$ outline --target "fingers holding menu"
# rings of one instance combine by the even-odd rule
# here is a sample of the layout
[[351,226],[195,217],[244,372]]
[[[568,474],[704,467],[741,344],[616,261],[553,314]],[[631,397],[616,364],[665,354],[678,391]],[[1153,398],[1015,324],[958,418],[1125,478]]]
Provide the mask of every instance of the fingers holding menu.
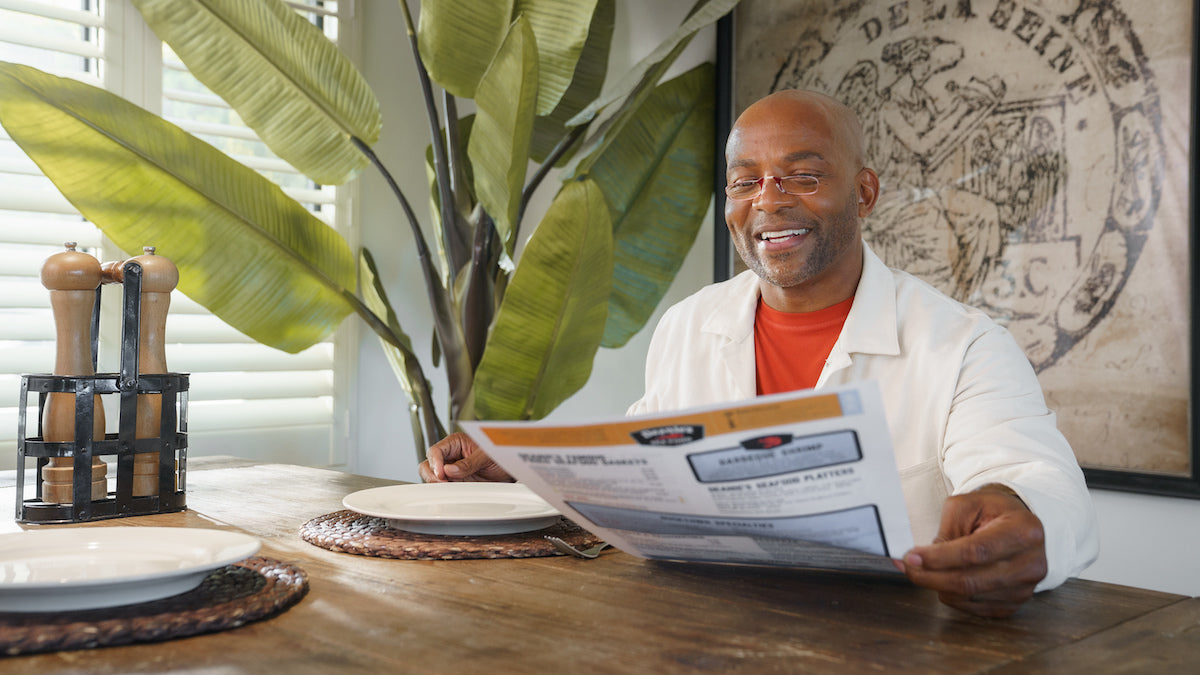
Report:
[[423,482],[475,481],[482,482],[510,482],[514,479],[497,464],[466,434],[459,432],[451,434],[432,446],[427,451],[427,458],[419,467],[419,473]]
[[903,556],[903,570],[913,583],[938,591],[941,602],[979,616],[1002,617],[1010,616],[1033,595],[1036,584],[1046,575],[1047,563],[1044,546],[1044,532],[1040,521],[1016,495],[1000,486],[986,486],[977,491],[952,497],[945,503],[939,534],[931,545],[916,547]]

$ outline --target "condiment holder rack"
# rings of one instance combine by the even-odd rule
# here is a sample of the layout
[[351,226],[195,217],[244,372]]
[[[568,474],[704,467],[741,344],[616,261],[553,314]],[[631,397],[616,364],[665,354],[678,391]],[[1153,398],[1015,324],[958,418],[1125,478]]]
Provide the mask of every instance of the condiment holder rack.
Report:
[[[16,520],[25,523],[71,523],[130,516],[181,511],[186,508],[185,487],[187,438],[187,410],[188,374],[178,373],[138,373],[143,268],[135,259],[123,263],[123,316],[120,372],[80,376],[22,374],[20,389],[17,450]],[[75,396],[75,442],[50,442],[43,440],[42,419],[48,396],[52,393],[66,393]],[[51,458],[71,458],[73,463],[71,503],[43,502],[42,476]],[[119,397],[118,433],[105,433],[104,440],[96,440],[92,435],[96,395],[115,395]],[[137,438],[138,396],[161,394],[161,416],[158,437]],[[158,453],[157,494],[134,495],[134,458],[147,453]],[[91,488],[93,457],[116,459],[115,491],[109,491],[104,499],[93,499]],[[101,286],[96,288],[91,325],[91,356],[94,371],[97,361]],[[28,394],[38,395],[37,434],[26,438]],[[36,497],[25,499],[26,460],[36,459]]]

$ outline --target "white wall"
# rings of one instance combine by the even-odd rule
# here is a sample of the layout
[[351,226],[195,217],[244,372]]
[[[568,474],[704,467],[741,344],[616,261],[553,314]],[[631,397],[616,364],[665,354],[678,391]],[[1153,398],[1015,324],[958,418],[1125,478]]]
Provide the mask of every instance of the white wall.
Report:
[[[398,2],[358,2],[358,10],[362,12],[363,50],[361,68],[380,100],[383,114],[383,132],[374,149],[404,191],[422,223],[429,220],[423,152],[431,137],[404,27],[403,17]],[[424,282],[416,260],[412,236],[399,205],[376,170],[368,168],[361,177],[361,207],[356,215],[361,243],[375,256],[380,276],[405,331],[410,335],[440,401],[445,401],[444,375],[430,366],[432,324],[424,297]],[[416,481],[416,456],[407,414],[407,400],[383,354],[375,335],[363,326],[359,331],[360,340],[355,407],[351,412],[350,470],[368,475]],[[409,2],[415,21],[418,10],[417,2]]]
[[1173,498],[1095,489],[1092,494],[1098,517],[1101,547],[1099,560],[1079,576],[1083,578],[1194,596],[1200,595],[1200,500]]
[[[1100,520],[1101,558],[1083,574],[1084,578],[1191,595],[1200,595],[1200,500],[1176,499],[1099,490],[1092,491]],[[359,3],[365,16],[363,70],[382,101],[384,116],[383,137],[376,149],[424,220],[427,216],[423,156],[429,133],[397,2]],[[416,458],[404,398],[373,334],[362,329],[349,470],[369,475],[416,481]],[[369,169],[362,180],[361,239],[377,258],[384,283],[435,388],[435,396],[441,404],[446,396],[443,374],[429,365],[431,325],[424,302],[420,271],[414,260],[411,236],[394,199],[377,173]],[[600,350],[590,383],[552,415],[555,420],[619,414],[642,393],[642,369],[650,331],[645,329],[622,350]],[[615,82],[621,72],[651,50],[683,17],[693,0],[617,1],[617,23],[608,81]],[[710,218],[660,310],[711,280],[712,230]],[[715,56],[714,31],[702,32],[677,65],[677,72]]]

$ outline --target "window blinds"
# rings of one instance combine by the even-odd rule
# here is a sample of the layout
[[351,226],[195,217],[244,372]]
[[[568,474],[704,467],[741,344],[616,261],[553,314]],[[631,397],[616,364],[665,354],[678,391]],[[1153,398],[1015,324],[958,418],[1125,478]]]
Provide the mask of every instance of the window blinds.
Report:
[[[168,368],[190,374],[188,425],[190,454],[230,454],[259,459],[321,465],[345,462],[345,386],[337,386],[334,364],[349,363],[349,355],[332,339],[293,356],[255,343],[176,290],[166,326]],[[0,59],[24,64],[107,88],[148,109],[161,111],[162,116],[273,180],[326,223],[345,232],[346,195],[332,186],[317,186],[268,150],[228,105],[193,78],[165,44],[158,60],[157,40],[125,0],[0,0]],[[51,372],[54,358],[54,329],[48,294],[39,279],[41,264],[68,240],[105,262],[126,257],[86,222],[0,129],[0,469],[14,466],[20,373]],[[105,289],[99,370],[111,373],[119,368],[120,288]],[[337,2],[288,2],[336,40],[341,17]],[[135,89],[134,83],[161,78],[162,85]],[[115,428],[116,404],[105,407]],[[112,56],[144,53],[150,58]]]

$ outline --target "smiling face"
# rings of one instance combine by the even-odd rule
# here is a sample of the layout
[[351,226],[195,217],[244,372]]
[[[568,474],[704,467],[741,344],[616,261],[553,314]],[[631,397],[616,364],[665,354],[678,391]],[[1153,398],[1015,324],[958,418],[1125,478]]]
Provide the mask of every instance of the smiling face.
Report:
[[826,96],[810,92],[786,91],[773,94],[750,106],[736,121],[726,146],[727,183],[771,176],[814,175],[820,182],[815,194],[793,195],[782,192],[773,180],[764,181],[763,193],[751,200],[726,200],[725,217],[734,244],[747,266],[759,276],[763,299],[770,307],[783,311],[815,311],[853,296],[861,272],[862,254],[860,219],[872,211],[878,192],[878,178],[872,170],[864,168],[860,129],[850,110]]

